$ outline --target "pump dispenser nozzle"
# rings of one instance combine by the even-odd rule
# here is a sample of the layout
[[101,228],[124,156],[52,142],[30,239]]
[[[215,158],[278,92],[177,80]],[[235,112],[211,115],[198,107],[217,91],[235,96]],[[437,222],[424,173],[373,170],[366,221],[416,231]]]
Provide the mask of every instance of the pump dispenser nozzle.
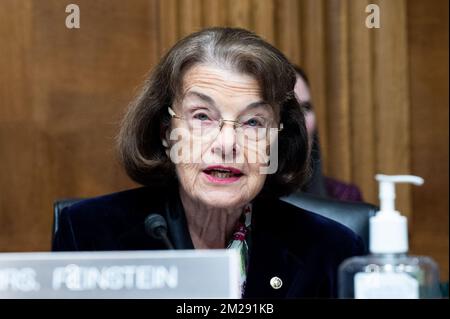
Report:
[[379,184],[379,189],[380,209],[375,216],[370,219],[370,251],[373,253],[404,253],[408,251],[407,219],[395,210],[395,183],[409,183],[417,185],[422,185],[424,181],[421,177],[409,175],[389,175],[377,174],[375,177]]
[[417,176],[407,175],[389,175],[377,174],[375,177],[379,184],[379,198],[381,207],[380,212],[395,211],[395,183],[410,183],[416,185],[422,185],[424,182],[423,178]]

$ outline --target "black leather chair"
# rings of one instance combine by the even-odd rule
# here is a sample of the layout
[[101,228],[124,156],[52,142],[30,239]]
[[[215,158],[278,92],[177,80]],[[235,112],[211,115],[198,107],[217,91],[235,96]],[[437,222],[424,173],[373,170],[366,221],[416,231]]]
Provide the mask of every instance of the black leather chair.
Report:
[[59,226],[59,217],[62,210],[66,207],[68,207],[72,205],[77,202],[81,201],[83,199],[77,198],[72,198],[68,199],[61,199],[54,202],[53,207],[54,218],[53,222],[52,235],[52,246],[53,248],[54,238]]
[[281,198],[284,201],[311,212],[319,214],[336,221],[346,226],[351,229],[363,239],[367,249],[368,249],[369,237],[369,218],[375,215],[378,209],[379,208],[371,204],[360,202],[351,202],[341,201],[301,192],[297,192],[289,196]]
[[[314,195],[303,193],[296,193],[282,198],[282,200],[301,208],[327,217],[341,223],[351,229],[361,237],[368,248],[367,245],[369,238],[369,218],[375,214],[377,210],[376,206],[367,203],[345,202],[321,197]],[[59,200],[54,203],[54,222],[53,226],[52,243],[59,224],[59,216],[62,209],[75,203],[81,200],[81,199],[72,198]]]

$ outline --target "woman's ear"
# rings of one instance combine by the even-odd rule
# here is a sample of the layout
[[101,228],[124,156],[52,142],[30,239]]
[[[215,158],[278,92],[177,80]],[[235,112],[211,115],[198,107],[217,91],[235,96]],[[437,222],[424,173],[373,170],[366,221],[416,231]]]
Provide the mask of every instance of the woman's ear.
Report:
[[165,148],[168,148],[169,146],[168,139],[169,141],[169,129],[168,125],[161,124],[160,129],[160,136],[162,144]]
[[170,153],[169,140],[170,134],[169,130],[170,131],[168,126],[162,126],[161,128],[160,135],[162,144],[165,149],[165,152],[168,157]]
[[168,142],[166,138],[162,138],[162,144],[164,147],[166,156],[169,157],[170,157],[170,148]]

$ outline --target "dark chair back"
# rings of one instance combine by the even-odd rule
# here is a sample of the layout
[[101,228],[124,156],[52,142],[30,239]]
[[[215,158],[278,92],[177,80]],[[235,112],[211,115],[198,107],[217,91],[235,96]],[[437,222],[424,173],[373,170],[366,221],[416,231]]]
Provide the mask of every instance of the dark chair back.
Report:
[[72,205],[77,202],[81,201],[83,199],[72,198],[70,199],[61,199],[54,202],[53,209],[54,219],[53,219],[52,240],[52,248],[54,241],[55,235],[58,230],[59,224],[59,217],[61,213],[61,212],[64,208]]
[[346,226],[351,229],[363,239],[367,249],[368,248],[369,238],[369,218],[375,215],[378,208],[371,204],[360,202],[346,202],[305,193],[298,192],[281,199],[284,201],[308,211],[319,214],[336,221]]

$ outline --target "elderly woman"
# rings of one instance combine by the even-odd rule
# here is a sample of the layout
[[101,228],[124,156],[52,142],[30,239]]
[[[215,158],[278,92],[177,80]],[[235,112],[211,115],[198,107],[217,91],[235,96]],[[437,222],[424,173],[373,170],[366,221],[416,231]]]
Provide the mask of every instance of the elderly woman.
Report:
[[[360,238],[347,228],[331,220],[293,206],[278,198],[295,190],[305,178],[308,158],[307,136],[303,115],[293,92],[296,81],[295,70],[282,53],[250,31],[228,28],[212,28],[195,33],[178,42],[162,59],[144,85],[143,90],[131,105],[123,121],[118,140],[122,162],[129,176],[144,187],[82,201],[63,210],[53,247],[56,251],[129,250],[146,250],[167,249],[165,243],[151,237],[145,231],[145,218],[152,213],[160,214],[167,220],[169,237],[176,249],[206,249],[238,247],[241,251],[244,283],[242,287],[243,297],[293,298],[304,297],[333,297],[336,293],[336,274],[338,265],[347,257],[363,253],[364,246]],[[271,284],[271,278],[280,278],[281,287]]]

